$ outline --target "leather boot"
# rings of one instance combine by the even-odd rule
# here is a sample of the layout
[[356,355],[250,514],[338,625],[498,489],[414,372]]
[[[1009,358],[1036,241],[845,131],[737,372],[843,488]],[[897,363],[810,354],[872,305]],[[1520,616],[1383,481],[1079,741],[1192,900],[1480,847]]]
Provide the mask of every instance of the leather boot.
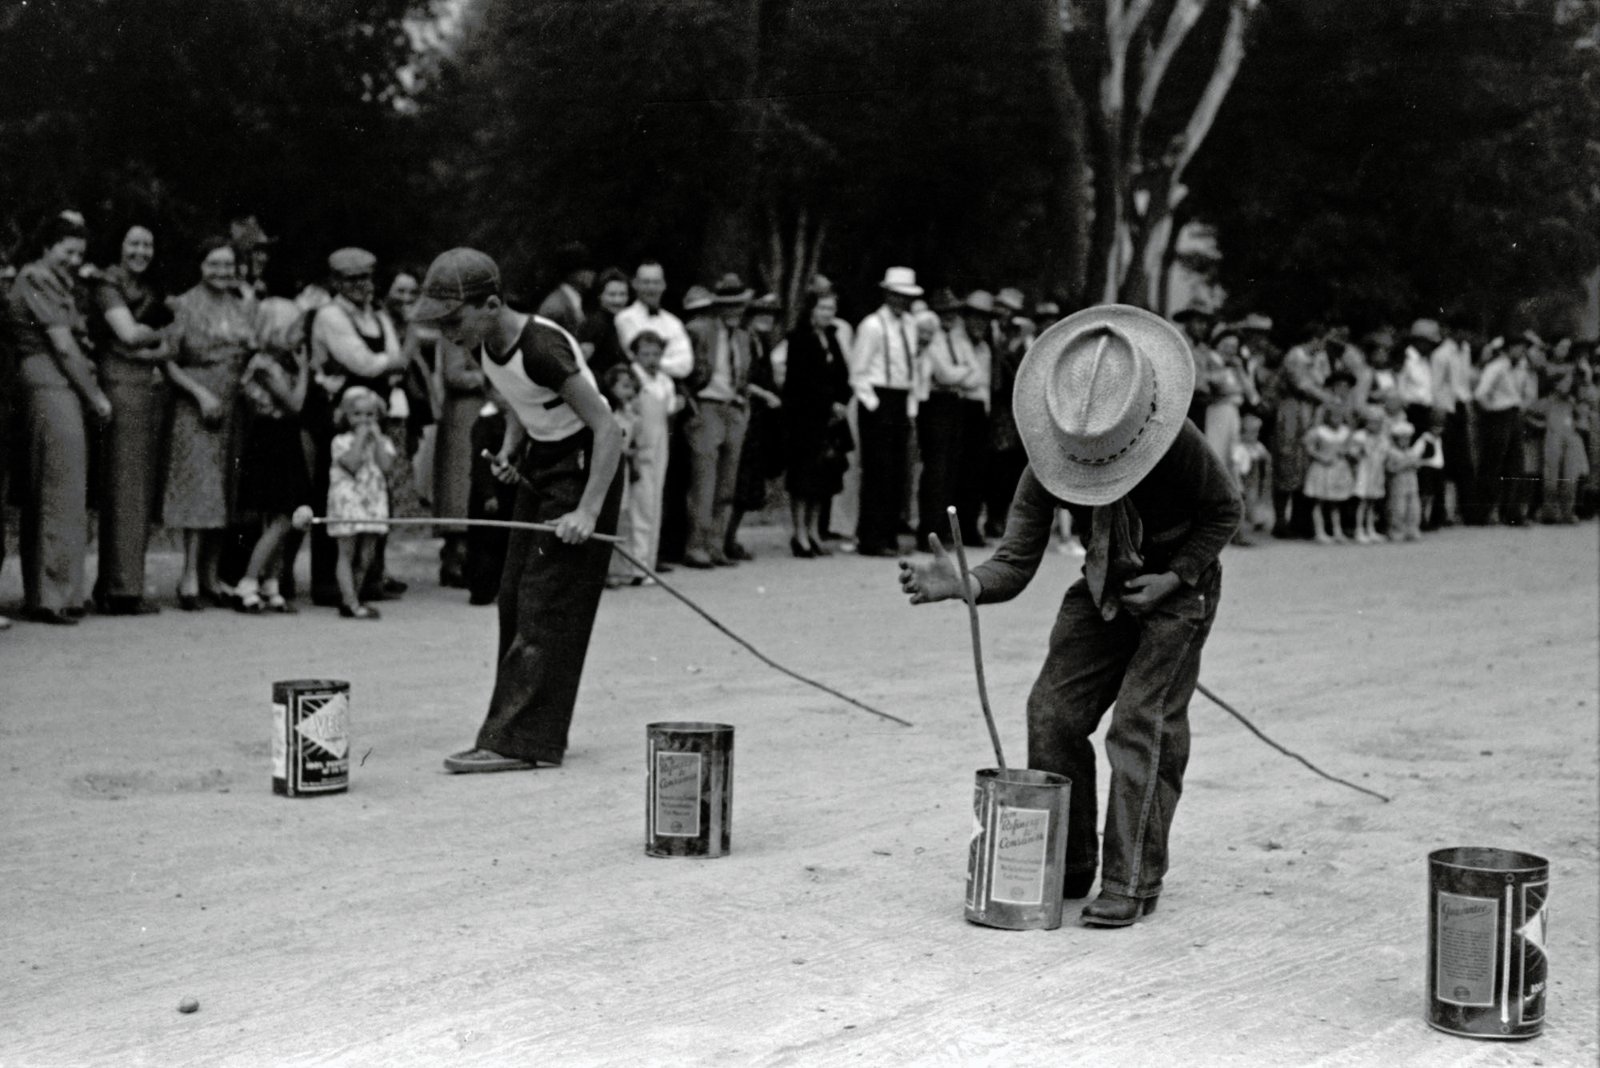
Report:
[[1121,927],[1133,925],[1140,917],[1152,914],[1156,908],[1158,897],[1141,899],[1102,890],[1099,896],[1082,910],[1081,918],[1084,926]]

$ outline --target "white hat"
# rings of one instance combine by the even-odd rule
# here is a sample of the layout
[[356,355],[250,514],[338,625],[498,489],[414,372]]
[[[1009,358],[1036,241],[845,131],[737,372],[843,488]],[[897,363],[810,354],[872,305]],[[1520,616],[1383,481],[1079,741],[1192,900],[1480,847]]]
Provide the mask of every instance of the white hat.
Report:
[[883,280],[879,282],[879,287],[894,293],[910,297],[915,297],[923,295],[923,289],[917,285],[915,271],[909,267],[888,267]]
[[1122,497],[1150,472],[1180,434],[1192,396],[1195,371],[1192,352],[1182,333],[1168,321],[1144,309],[1116,304],[1088,307],[1061,320],[1038,336],[1017,370],[1013,398],[1014,416],[1034,474],[1050,494],[1071,504],[1105,505]]

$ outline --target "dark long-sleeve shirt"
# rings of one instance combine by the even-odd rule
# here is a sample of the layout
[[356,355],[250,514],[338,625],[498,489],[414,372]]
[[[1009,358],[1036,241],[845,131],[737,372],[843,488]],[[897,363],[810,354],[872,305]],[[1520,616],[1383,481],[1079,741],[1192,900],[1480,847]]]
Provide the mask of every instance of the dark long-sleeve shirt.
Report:
[[[1198,428],[1186,421],[1177,439],[1153,469],[1127,495],[1142,521],[1142,542],[1137,548],[1144,561],[1143,573],[1174,572],[1186,585],[1197,586],[1216,565],[1219,554],[1237,529],[1242,516],[1242,503],[1230,477]],[[1007,601],[1022,591],[1034,575],[1049,544],[1056,508],[1065,506],[1071,514],[1075,532],[1087,546],[1092,539],[1093,508],[1060,501],[1047,492],[1029,467],[1022,475],[1001,544],[990,558],[972,570],[981,583],[980,603]]]

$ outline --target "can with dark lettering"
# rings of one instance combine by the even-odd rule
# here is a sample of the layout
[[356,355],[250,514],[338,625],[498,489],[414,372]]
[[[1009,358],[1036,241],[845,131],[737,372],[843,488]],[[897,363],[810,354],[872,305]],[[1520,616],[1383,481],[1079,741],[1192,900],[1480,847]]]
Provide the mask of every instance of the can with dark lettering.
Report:
[[1542,1032],[1548,993],[1547,938],[1549,862],[1538,855],[1499,848],[1455,847],[1435,851],[1429,854],[1429,941],[1426,1020],[1435,1029],[1467,1037],[1495,1039],[1527,1039]]
[[660,722],[647,726],[647,795],[646,852],[649,856],[714,858],[727,855],[730,849],[732,786],[733,726],[706,722]]
[[348,789],[349,757],[349,704],[350,684],[344,680],[282,680],[272,683],[273,725],[272,745],[273,793],[291,797],[310,796],[343,792]]
[[965,912],[967,921],[987,926],[1017,930],[1057,928],[1061,925],[1070,781],[1062,775],[1029,769],[983,769],[976,773],[973,808],[974,820],[969,848]]

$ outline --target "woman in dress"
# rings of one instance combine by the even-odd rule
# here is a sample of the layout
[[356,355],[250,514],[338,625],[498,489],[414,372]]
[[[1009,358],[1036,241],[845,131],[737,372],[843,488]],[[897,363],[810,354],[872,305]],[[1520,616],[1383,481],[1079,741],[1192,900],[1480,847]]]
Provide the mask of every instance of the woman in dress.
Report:
[[100,380],[116,414],[101,438],[99,570],[94,597],[99,611],[109,615],[145,615],[160,611],[145,595],[145,560],[151,524],[156,516],[163,434],[170,394],[161,367],[172,355],[161,329],[170,318],[169,310],[145,278],[156,250],[153,232],[136,224],[123,234],[119,262],[101,272],[94,290]]
[[619,269],[612,267],[602,272],[597,281],[598,309],[581,323],[574,335],[592,372],[598,377],[612,366],[629,362],[615,327],[615,314],[627,307],[630,299],[630,290],[626,275]]
[[781,409],[785,416],[787,487],[790,496],[791,550],[796,557],[828,556],[819,527],[821,507],[840,491],[851,445],[845,409],[851,395],[846,357],[833,325],[838,303],[833,293],[812,293],[808,296],[804,322],[787,338],[787,357]]
[[87,237],[82,218],[72,211],[47,218],[34,243],[40,257],[22,267],[8,294],[11,351],[22,396],[21,411],[27,492],[23,509],[20,542],[26,618],[39,623],[72,625],[84,614],[84,559],[86,551],[88,455],[85,413],[103,426],[112,418],[113,406],[96,381],[94,365],[87,356],[87,324],[79,309],[76,274],[83,261]]
[[217,579],[216,535],[230,524],[229,475],[234,454],[235,404],[243,370],[255,348],[254,299],[239,291],[234,250],[224,237],[212,237],[199,246],[201,282],[170,302],[174,316],[170,337],[175,353],[165,369],[175,392],[162,511],[164,525],[182,532],[184,563],[178,589],[179,604],[185,611],[199,610],[201,594],[220,605],[226,596]]

